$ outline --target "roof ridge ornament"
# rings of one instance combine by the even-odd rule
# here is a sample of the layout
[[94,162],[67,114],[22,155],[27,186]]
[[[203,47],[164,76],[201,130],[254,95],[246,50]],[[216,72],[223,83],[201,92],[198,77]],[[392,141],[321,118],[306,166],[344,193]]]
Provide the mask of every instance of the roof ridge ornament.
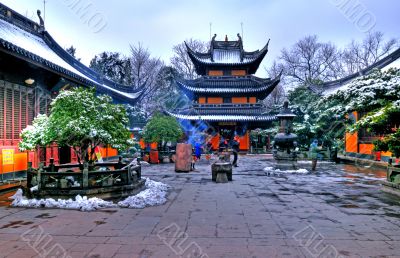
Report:
[[41,16],[41,12],[38,8],[37,13],[37,14],[39,18],[40,23],[40,27],[39,32],[41,32],[45,31],[45,27],[43,18]]
[[242,36],[241,38],[240,33],[237,33],[238,40],[240,51],[240,61],[243,62],[244,58],[244,52],[243,45]]
[[214,34],[214,36],[213,36],[211,41],[210,48],[209,52],[211,61],[214,62],[213,54],[214,50],[214,45],[215,39],[217,35],[218,34]]

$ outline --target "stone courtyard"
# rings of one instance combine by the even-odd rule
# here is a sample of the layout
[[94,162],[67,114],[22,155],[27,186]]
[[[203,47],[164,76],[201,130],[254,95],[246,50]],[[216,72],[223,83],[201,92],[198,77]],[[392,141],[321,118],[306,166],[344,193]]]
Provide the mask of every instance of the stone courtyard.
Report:
[[[69,210],[12,208],[0,206],[0,257],[200,257],[400,257],[400,198],[381,192],[380,182],[386,177],[385,170],[364,166],[320,162],[316,173],[271,173],[263,169],[272,166],[272,157],[267,155],[240,156],[239,167],[234,169],[233,181],[226,184],[217,184],[211,181],[210,161],[201,160],[196,166],[196,171],[189,173],[174,173],[174,164],[143,166],[143,176],[169,184],[171,188],[167,203],[161,206],[138,209],[107,209],[89,213]],[[311,162],[299,162],[300,167],[310,170]]]

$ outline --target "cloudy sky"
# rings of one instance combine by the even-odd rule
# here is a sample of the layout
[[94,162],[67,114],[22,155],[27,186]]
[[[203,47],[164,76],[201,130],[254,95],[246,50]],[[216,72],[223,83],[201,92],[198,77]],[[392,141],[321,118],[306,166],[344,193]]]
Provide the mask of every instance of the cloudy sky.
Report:
[[[321,41],[331,41],[342,47],[353,39],[361,40],[368,31],[380,30],[388,37],[399,38],[400,10],[400,1],[396,0],[272,0],[203,0],[199,1],[187,0],[46,0],[45,27],[61,46],[66,47],[73,45],[77,48],[77,54],[87,66],[94,55],[104,51],[116,51],[129,55],[129,45],[140,42],[150,50],[153,56],[162,58],[167,64],[172,54],[172,46],[190,38],[209,40],[211,22],[212,33],[218,34],[217,39],[222,40],[227,34],[230,39],[236,39],[236,34],[241,31],[241,24],[243,24],[245,50],[251,51],[262,48],[270,37],[270,51],[256,75],[265,76],[264,67],[269,66],[284,47],[289,47],[304,35],[317,34]],[[37,21],[36,10],[43,9],[43,0],[1,0],[2,3]]]

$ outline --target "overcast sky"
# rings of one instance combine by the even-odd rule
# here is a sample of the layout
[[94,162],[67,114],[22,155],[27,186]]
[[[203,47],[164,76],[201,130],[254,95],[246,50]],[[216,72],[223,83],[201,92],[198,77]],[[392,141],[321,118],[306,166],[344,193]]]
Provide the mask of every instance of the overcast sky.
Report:
[[[257,76],[266,76],[264,67],[269,66],[278,55],[283,47],[289,47],[303,36],[315,34],[323,41],[331,41],[343,47],[353,39],[361,40],[368,31],[381,30],[387,38],[392,37],[399,38],[400,11],[400,1],[396,0],[256,0],[249,1],[239,0],[164,0],[46,0],[45,27],[61,46],[66,47],[73,45],[77,48],[77,54],[87,66],[95,54],[105,51],[113,51],[129,54],[129,45],[140,42],[150,50],[153,56],[162,58],[167,64],[172,54],[172,46],[190,38],[209,40],[210,30],[210,23],[212,23],[212,33],[218,34],[217,39],[223,40],[226,34],[229,39],[236,39],[236,34],[241,31],[241,23],[243,23],[244,38],[244,46],[247,52],[262,48],[270,37],[270,50],[259,70]],[[43,9],[43,0],[1,0],[2,3],[21,13],[37,21],[36,10]]]

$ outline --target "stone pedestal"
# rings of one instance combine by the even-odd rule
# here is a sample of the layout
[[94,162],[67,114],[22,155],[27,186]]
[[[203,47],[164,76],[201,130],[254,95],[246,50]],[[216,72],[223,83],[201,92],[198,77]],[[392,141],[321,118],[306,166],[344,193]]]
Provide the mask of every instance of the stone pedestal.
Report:
[[232,181],[232,164],[228,162],[215,162],[217,163],[213,163],[211,167],[212,171],[212,180],[216,182],[225,183],[228,181]]
[[192,157],[192,146],[191,144],[187,144],[179,143],[176,148],[175,165],[175,171],[178,172],[189,172],[191,171]]
[[217,171],[216,183],[227,183],[228,181],[227,173],[224,171],[219,171],[218,173]]

